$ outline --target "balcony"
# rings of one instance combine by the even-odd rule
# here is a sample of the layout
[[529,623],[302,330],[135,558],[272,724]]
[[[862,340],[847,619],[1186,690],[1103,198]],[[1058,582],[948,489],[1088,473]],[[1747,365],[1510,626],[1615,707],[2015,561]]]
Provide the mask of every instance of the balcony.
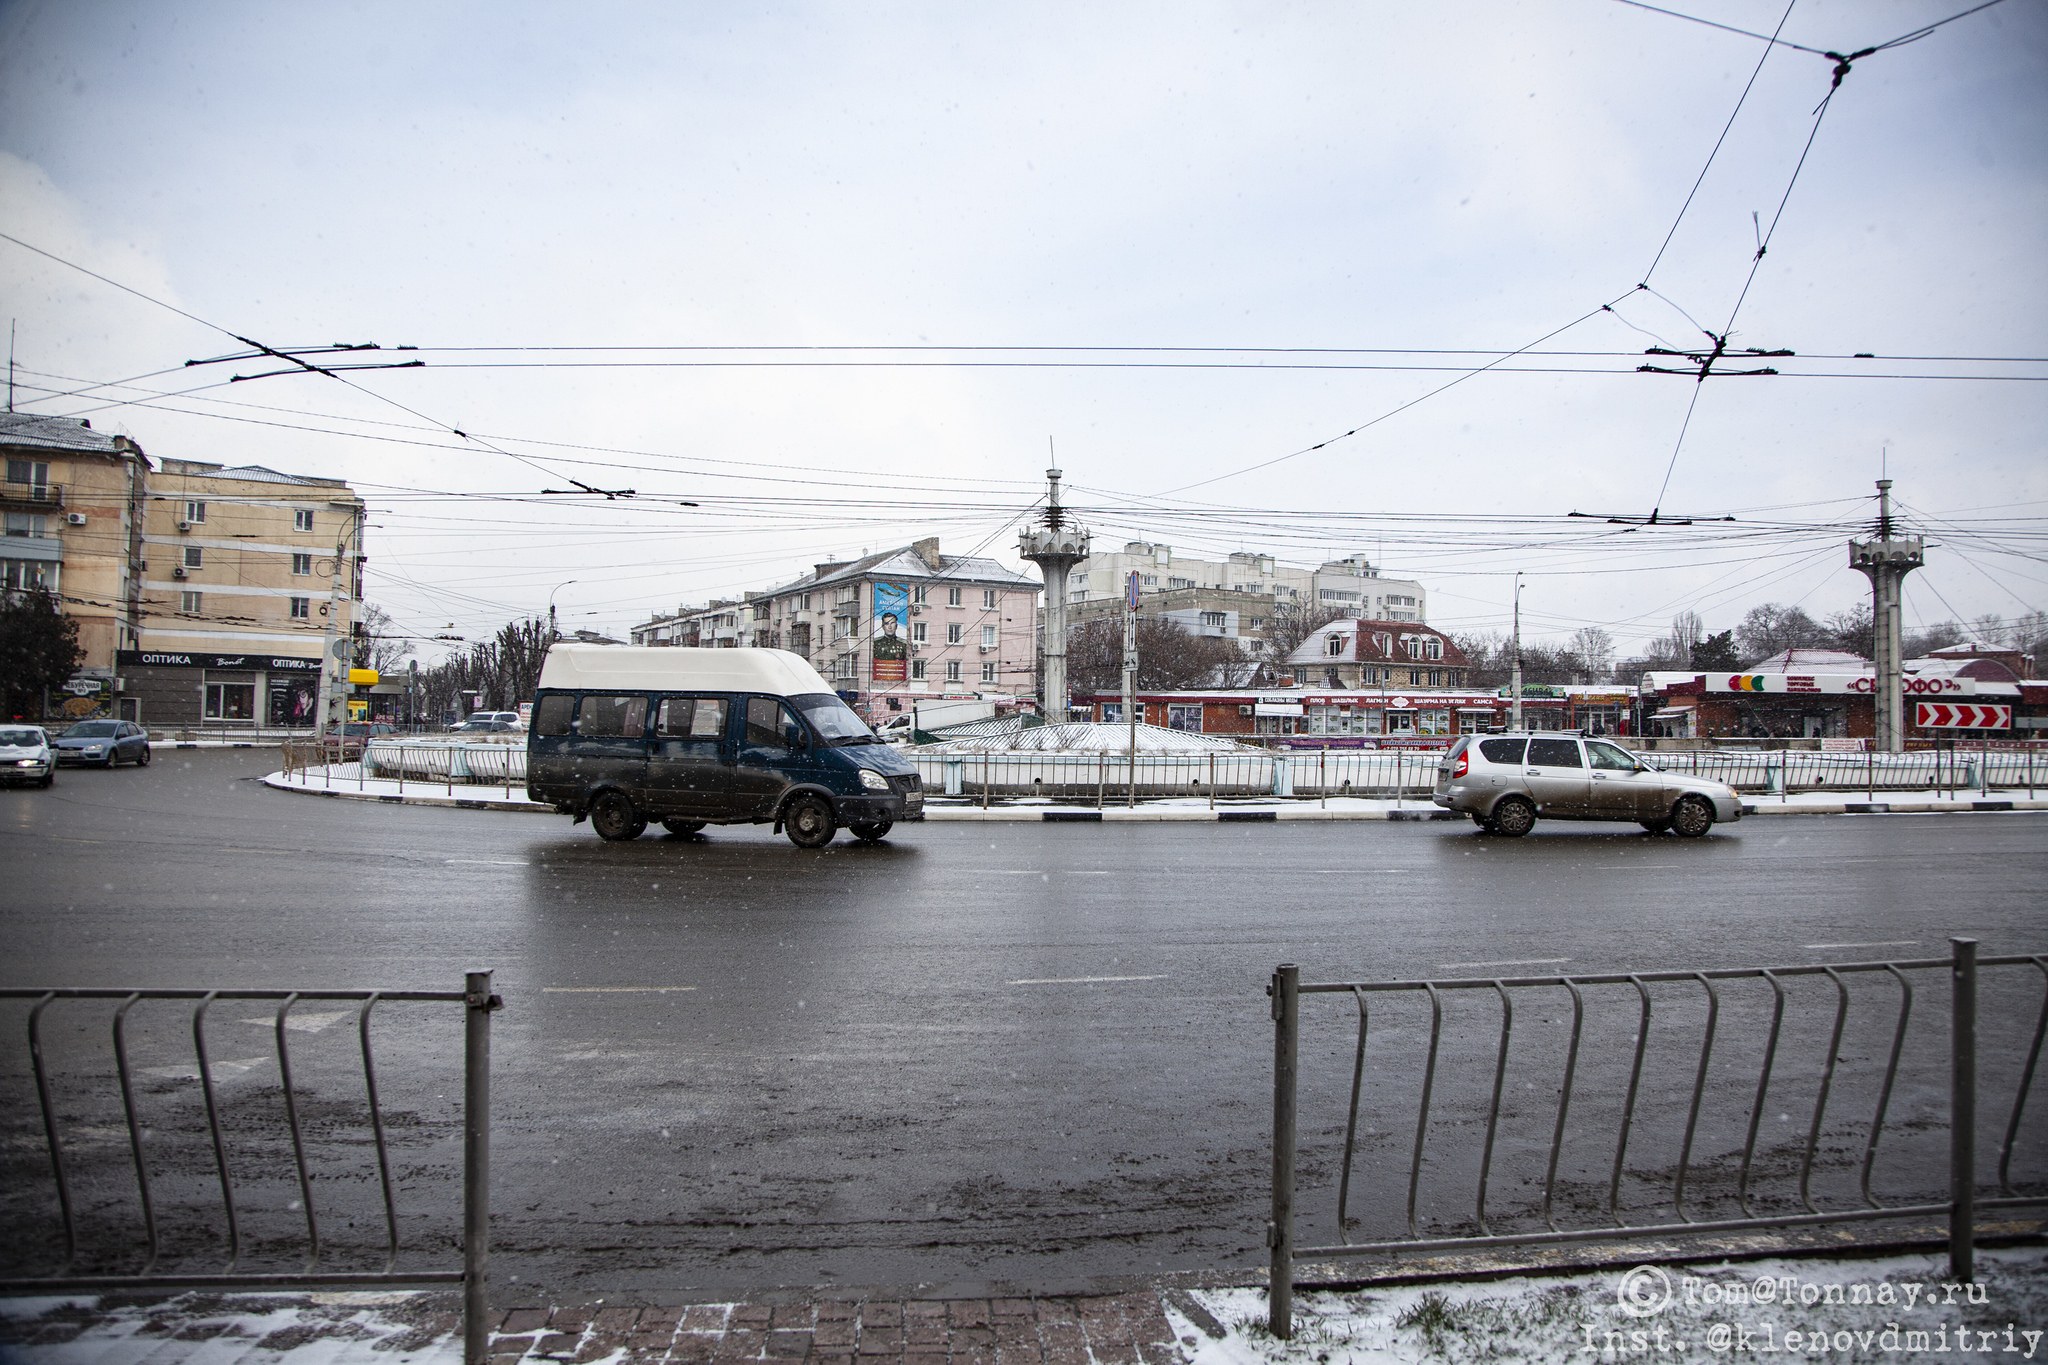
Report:
[[8,482],[0,484],[0,506],[26,508],[42,511],[61,510],[64,505],[62,485],[49,483],[29,484]]

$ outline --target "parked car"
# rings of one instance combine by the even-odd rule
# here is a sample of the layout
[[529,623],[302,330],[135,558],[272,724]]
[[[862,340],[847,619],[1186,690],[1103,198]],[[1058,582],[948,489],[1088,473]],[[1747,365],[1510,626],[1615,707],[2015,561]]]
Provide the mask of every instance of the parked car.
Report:
[[496,713],[476,713],[466,720],[452,727],[448,733],[462,735],[470,735],[488,733],[521,733],[523,728],[517,723],[516,712],[511,722],[500,718]]
[[33,783],[44,788],[50,787],[54,780],[55,758],[45,731],[38,726],[0,725],[0,783]]
[[1485,831],[1515,837],[1528,833],[1538,818],[1636,822],[1652,833],[1671,831],[1688,838],[1703,835],[1716,823],[1739,821],[1743,808],[1734,790],[1722,783],[1666,772],[1610,740],[1549,732],[1507,733],[1459,738],[1438,765],[1434,801],[1439,807],[1470,815]]
[[150,761],[150,746],[147,731],[134,722],[109,720],[89,720],[72,724],[53,745],[58,763],[93,764],[111,768],[120,762],[132,762],[145,767]]
[[395,726],[380,722],[347,722],[328,733],[325,742],[329,754],[336,756],[341,762],[360,757],[364,745],[369,739],[378,738],[395,733]]

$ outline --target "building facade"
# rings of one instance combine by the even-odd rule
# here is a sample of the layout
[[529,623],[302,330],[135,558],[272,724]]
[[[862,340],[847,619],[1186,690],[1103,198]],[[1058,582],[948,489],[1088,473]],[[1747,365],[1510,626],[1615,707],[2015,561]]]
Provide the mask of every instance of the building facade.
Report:
[[149,726],[312,727],[325,642],[331,622],[335,638],[350,637],[362,597],[363,501],[341,480],[283,473],[259,466],[230,467],[195,461],[163,460],[150,478],[143,541],[142,620],[137,645],[119,655],[125,708]]
[[[1069,578],[1070,603],[1121,602],[1129,573],[1139,573],[1141,594],[1188,590],[1213,590],[1239,595],[1397,621],[1421,623],[1427,621],[1426,592],[1418,582],[1381,577],[1379,568],[1360,556],[1326,562],[1313,571],[1279,565],[1273,556],[1247,552],[1232,553],[1222,560],[1208,560],[1177,554],[1170,545],[1133,541],[1119,551],[1095,552],[1076,565]],[[1271,615],[1270,611],[1252,611],[1245,615]]]
[[630,631],[634,644],[682,647],[756,647],[788,650],[809,660],[857,710],[876,723],[908,708],[911,701],[944,696],[1034,696],[1037,687],[1035,623],[1039,583],[989,559],[943,555],[936,538],[852,560],[818,563],[811,573],[781,586],[652,618]]
[[1284,661],[1296,685],[1354,689],[1388,686],[1410,689],[1463,688],[1471,671],[1470,661],[1447,635],[1423,624],[1388,619],[1337,619],[1322,626]]
[[5,481],[0,483],[0,511],[4,511],[5,537],[0,542],[0,586],[9,591],[39,588],[49,591],[63,613],[78,622],[82,662],[65,709],[72,716],[111,711],[119,652],[136,647],[142,610],[139,565],[149,463],[139,446],[126,437],[100,434],[79,420],[10,413],[0,415],[0,453],[5,459]]

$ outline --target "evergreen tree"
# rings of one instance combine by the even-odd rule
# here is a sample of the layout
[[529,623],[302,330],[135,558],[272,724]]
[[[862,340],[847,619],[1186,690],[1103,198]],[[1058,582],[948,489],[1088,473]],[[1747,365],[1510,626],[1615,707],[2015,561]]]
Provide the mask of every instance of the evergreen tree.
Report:
[[17,719],[41,718],[45,694],[62,686],[75,673],[82,658],[76,621],[59,612],[55,601],[45,589],[9,593],[0,607],[0,702],[4,702],[6,716]]

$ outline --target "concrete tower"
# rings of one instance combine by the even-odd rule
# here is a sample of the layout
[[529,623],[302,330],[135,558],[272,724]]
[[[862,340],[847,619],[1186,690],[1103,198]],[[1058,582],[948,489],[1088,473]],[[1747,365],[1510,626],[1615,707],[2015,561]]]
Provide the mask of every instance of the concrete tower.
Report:
[[1852,566],[1867,575],[1872,585],[1876,690],[1874,701],[1875,736],[1872,747],[1879,752],[1902,753],[1905,735],[1901,646],[1901,590],[1904,576],[1924,564],[1924,539],[1897,535],[1889,508],[1890,479],[1877,480],[1880,508],[1874,540],[1850,542]]
[[1089,532],[1068,520],[1058,500],[1060,469],[1048,469],[1050,491],[1046,508],[1035,524],[1020,532],[1019,556],[1040,566],[1045,584],[1042,709],[1050,722],[1059,723],[1068,719],[1067,662],[1067,611],[1069,570],[1089,555]]

